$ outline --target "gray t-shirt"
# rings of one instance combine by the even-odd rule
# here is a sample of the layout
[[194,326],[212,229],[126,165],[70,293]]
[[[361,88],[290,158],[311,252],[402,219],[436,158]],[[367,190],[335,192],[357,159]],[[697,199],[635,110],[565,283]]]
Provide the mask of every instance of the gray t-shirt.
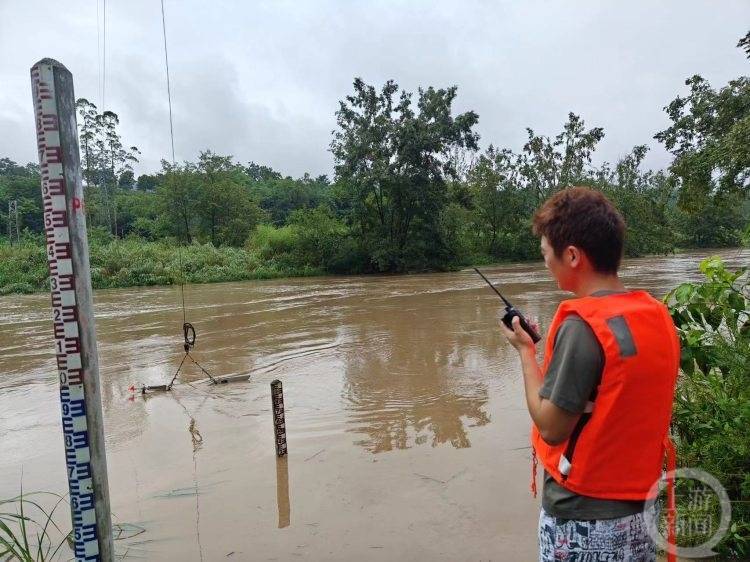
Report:
[[[588,400],[594,400],[605,362],[603,350],[590,326],[580,316],[572,315],[563,321],[556,335],[551,360],[539,393],[540,397],[547,399],[559,407],[572,413],[583,413]],[[559,485],[545,470],[542,497],[542,506],[549,515],[560,518],[582,520],[609,519],[627,516],[643,511],[644,501],[598,499],[577,494]],[[615,291],[598,291],[591,296],[604,296],[615,293]]]

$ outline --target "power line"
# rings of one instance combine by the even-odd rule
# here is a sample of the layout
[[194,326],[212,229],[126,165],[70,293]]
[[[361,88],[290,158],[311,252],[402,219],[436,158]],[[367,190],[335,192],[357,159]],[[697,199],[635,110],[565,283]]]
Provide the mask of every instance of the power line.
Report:
[[[170,75],[168,59],[168,53],[165,18],[164,0],[161,0],[161,9],[164,47],[168,99],[169,113],[170,135],[171,144],[172,162],[173,168],[176,164],[174,144],[173,122]],[[182,279],[180,284],[184,325],[187,325],[186,315],[186,311],[184,293],[184,279]],[[178,247],[178,258],[181,275],[184,275],[181,252],[181,243]]]
[[[176,163],[174,144],[173,117],[171,95],[171,87],[168,57],[168,52],[164,3],[164,0],[161,0],[161,8],[164,48],[168,98],[170,133],[172,160],[173,169]],[[188,339],[187,328],[186,310],[184,288],[184,271],[182,263],[181,242],[178,246],[178,259],[181,276],[180,283],[180,287],[183,317],[183,329],[185,332],[186,354],[188,350],[187,343]]]
[[96,0],[96,10],[97,44],[97,63],[98,91],[100,106],[103,105],[102,78],[101,32],[101,22],[99,6],[100,6],[100,0]]
[[105,110],[106,98],[106,39],[107,5],[107,1],[103,0],[103,65],[102,94],[102,109],[101,107],[102,114]]
[[168,96],[169,113],[170,133],[171,143],[172,161],[173,167],[176,163],[174,144],[173,121],[172,110],[171,92],[170,75],[168,59],[168,53],[165,18],[164,0],[161,0],[161,9],[165,59]]

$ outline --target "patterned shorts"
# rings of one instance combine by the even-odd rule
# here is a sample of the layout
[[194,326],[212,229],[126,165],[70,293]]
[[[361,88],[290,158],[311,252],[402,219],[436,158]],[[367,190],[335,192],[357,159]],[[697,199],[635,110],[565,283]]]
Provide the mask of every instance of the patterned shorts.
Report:
[[540,562],[656,562],[656,550],[654,542],[647,533],[644,513],[639,513],[621,518],[583,521],[555,518],[541,509],[539,521],[539,534]]

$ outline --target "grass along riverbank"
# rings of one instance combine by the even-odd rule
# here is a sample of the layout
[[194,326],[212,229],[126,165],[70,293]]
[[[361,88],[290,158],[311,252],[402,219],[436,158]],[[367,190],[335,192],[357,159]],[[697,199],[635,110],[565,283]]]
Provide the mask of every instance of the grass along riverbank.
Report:
[[[261,247],[215,247],[210,244],[195,244],[182,248],[165,242],[149,242],[138,239],[125,239],[101,243],[94,240],[90,243],[91,278],[94,289],[177,284],[182,281],[186,283],[206,283],[320,275],[324,273],[321,269],[293,263],[289,257],[284,255],[267,257],[268,248]],[[35,240],[27,240],[18,245],[0,244],[0,294],[31,293],[48,289],[48,267],[44,247]]]
[[[291,277],[300,277],[346,273],[347,258],[353,252],[342,239],[332,240],[327,237],[313,238],[302,236],[289,227],[275,228],[261,224],[243,247],[216,247],[209,243],[178,246],[168,240],[150,241],[135,237],[116,239],[110,236],[101,236],[95,230],[89,240],[92,284],[94,289],[177,284],[181,282],[197,284]],[[26,235],[20,243],[12,246],[0,238],[0,295],[15,294],[26,294],[48,290],[48,267],[42,239],[38,236]],[[473,254],[448,269],[457,269],[470,266],[499,264],[504,262],[485,254]],[[674,253],[690,250],[682,247]],[[354,268],[351,274],[362,273]],[[509,261],[524,261],[518,258]]]

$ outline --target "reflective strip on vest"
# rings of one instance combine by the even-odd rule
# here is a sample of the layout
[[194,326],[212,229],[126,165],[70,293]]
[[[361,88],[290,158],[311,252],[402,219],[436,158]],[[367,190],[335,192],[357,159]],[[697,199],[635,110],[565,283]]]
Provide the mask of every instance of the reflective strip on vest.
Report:
[[572,465],[564,455],[560,455],[560,459],[558,465],[558,469],[562,475],[568,476]]

